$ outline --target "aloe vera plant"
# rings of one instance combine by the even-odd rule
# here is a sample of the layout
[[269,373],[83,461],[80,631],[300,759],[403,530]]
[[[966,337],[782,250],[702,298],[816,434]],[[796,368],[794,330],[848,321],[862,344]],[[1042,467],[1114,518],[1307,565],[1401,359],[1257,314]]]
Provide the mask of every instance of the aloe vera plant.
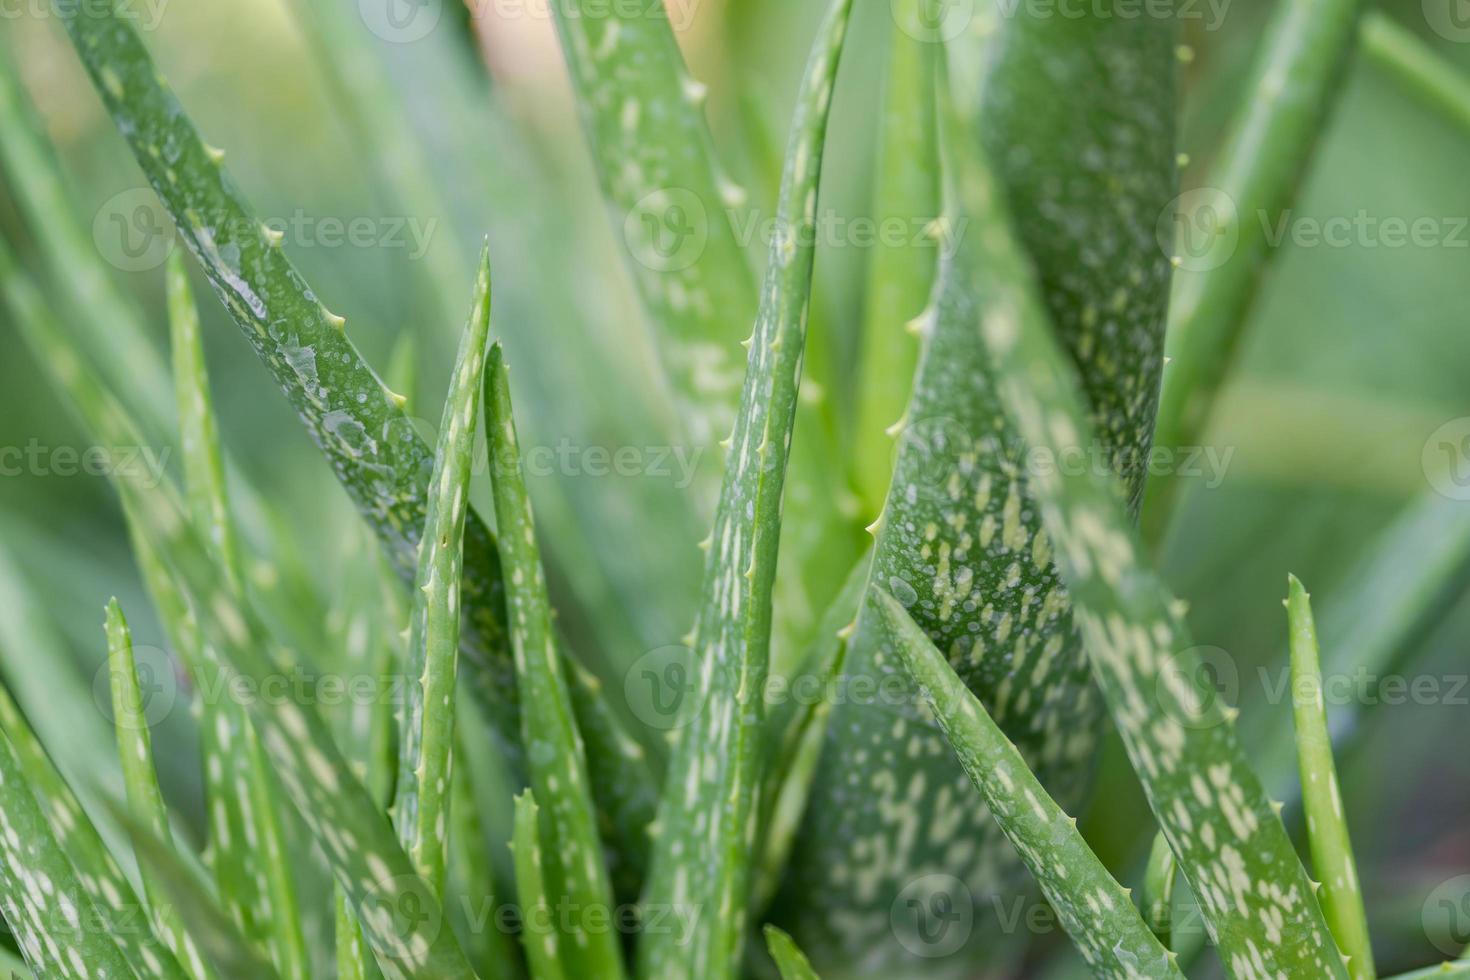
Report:
[[[1169,445],[1200,434],[1225,383],[1269,251],[1253,237],[1223,266],[1191,269],[1163,246],[1178,189],[1183,6],[1099,3],[1072,16],[1040,4],[731,4],[734,87],[675,4],[558,3],[544,12],[572,90],[565,117],[518,114],[525,78],[496,60],[524,25],[497,8],[444,19],[435,4],[388,12],[325,0],[291,8],[366,185],[391,205],[446,222],[446,238],[349,302],[372,313],[353,332],[325,304],[346,261],[276,221],[253,152],[227,158],[202,135],[228,128],[186,82],[182,101],[163,76],[170,40],[123,3],[54,0],[81,67],[185,247],[126,282],[111,274],[68,189],[69,129],[46,124],[71,89],[28,104],[28,55],[0,65],[0,167],[16,208],[0,207],[0,313],[92,446],[177,448],[156,470],[103,465],[107,495],[78,532],[92,549],[112,520],[135,568],[122,571],[54,546],[52,572],[20,534],[0,554],[0,969],[15,977],[283,980],[1030,976],[1043,955],[1098,977],[1182,978],[1205,943],[1174,914],[1193,902],[1228,977],[1369,978],[1402,954],[1405,930],[1365,886],[1346,830],[1368,705],[1327,703],[1333,673],[1406,670],[1464,589],[1470,540],[1455,484],[1429,464],[1460,433],[1451,422],[1424,447],[1431,486],[1324,597],[1321,651],[1306,593],[1292,577],[1287,605],[1293,704],[1255,703],[1251,732],[1212,690],[1167,565],[1173,482],[1144,498],[1156,421]],[[1217,172],[1242,208],[1284,210],[1309,166],[1355,43],[1433,113],[1463,117],[1465,80],[1420,38],[1351,2],[1282,0]],[[1127,836],[1154,847],[1132,867],[1081,814],[1109,724],[1149,809]],[[262,366],[305,426],[320,473],[300,477],[283,442],[264,467],[251,440]],[[858,200],[880,227],[906,226],[853,261],[830,218]],[[1068,943],[1029,943],[1003,905],[1037,893]],[[104,629],[74,627],[59,602],[106,577]],[[677,494],[648,491],[652,456],[692,455]],[[162,357],[130,285],[158,294],[171,357]],[[447,382],[436,432],[418,424],[429,374]],[[595,445],[545,443],[579,414]],[[1182,331],[1161,408],[1165,326]],[[774,198],[765,256],[745,237]],[[237,371],[214,348],[242,337],[252,354]],[[493,72],[463,71],[470,28]],[[576,208],[601,202],[615,241]],[[1465,975],[1464,959],[1404,976]],[[789,120],[772,95],[791,73]],[[758,95],[738,73],[769,69]],[[301,477],[309,505],[282,492]]]

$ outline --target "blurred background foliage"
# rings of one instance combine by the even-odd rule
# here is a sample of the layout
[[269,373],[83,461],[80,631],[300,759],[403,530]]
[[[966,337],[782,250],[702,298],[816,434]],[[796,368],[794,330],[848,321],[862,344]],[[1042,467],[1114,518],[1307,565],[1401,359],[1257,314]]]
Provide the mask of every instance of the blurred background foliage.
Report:
[[[668,446],[672,402],[654,381],[652,343],[602,207],[550,22],[530,0],[473,19],[445,0],[435,30],[409,43],[385,43],[365,30],[350,0],[136,0],[137,10],[159,16],[146,42],[191,114],[265,216],[409,218],[432,228],[427,249],[314,245],[287,237],[287,251],[379,370],[405,331],[418,347],[413,415],[436,418],[469,291],[469,270],[480,235],[489,234],[495,277],[495,331],[506,339],[526,445]],[[1432,493],[1420,454],[1441,424],[1470,414],[1470,331],[1466,311],[1470,233],[1461,228],[1458,247],[1281,246],[1207,442],[1231,456],[1223,483],[1187,486],[1176,525],[1158,556],[1169,584],[1186,600],[1196,641],[1225,650],[1235,669],[1248,742],[1291,709],[1269,697],[1286,668],[1283,598],[1288,570],[1312,585],[1320,617],[1329,616],[1353,565],[1401,512]],[[673,476],[532,475],[562,621],[585,658],[614,683],[644,651],[676,642],[690,625],[705,524]],[[1470,866],[1469,690],[1457,702],[1377,704],[1339,765],[1380,961],[1386,971],[1435,959],[1422,919],[1423,895]],[[138,645],[166,646],[136,577],[117,504],[103,477],[8,472],[0,482],[0,537],[29,587],[23,595],[0,574],[0,615],[44,615],[73,657],[57,687],[86,689],[105,656],[99,609],[109,594],[123,598]],[[1376,63],[1359,57],[1294,210],[1299,217],[1454,218],[1470,214],[1470,133],[1414,99]],[[708,86],[715,139],[755,214],[768,215],[790,106],[820,5],[779,0],[671,0],[672,15],[694,75]],[[225,441],[250,479],[280,505],[323,592],[351,556],[341,489],[222,309],[200,288],[206,347]],[[6,5],[0,57],[12,59],[58,148],[80,222],[102,228],[115,196],[145,186],[54,21],[34,3]],[[1200,184],[1232,111],[1270,5],[1236,0],[1218,26],[1185,19],[1184,187]],[[860,2],[838,89],[823,208],[852,217],[867,211],[889,4]],[[830,395],[824,416],[841,440],[856,371],[865,248],[849,244],[819,249],[809,379]],[[87,445],[0,312],[0,447]],[[359,31],[388,71],[376,149],[334,96],[335,81],[300,25],[302,11],[339,4],[322,22]],[[1127,761],[1111,738],[1100,752],[1099,787],[1083,826],[1110,867],[1136,867],[1151,823]],[[1420,673],[1448,679],[1470,671],[1470,603],[1458,588],[1437,623],[1400,654]],[[166,790],[186,814],[199,789],[186,717],[154,734]],[[1469,74],[1470,46],[1434,34],[1419,0],[1399,0],[1380,7]],[[413,161],[440,213],[415,213],[383,188],[381,164]],[[161,352],[165,345],[162,267],[114,274],[146,311]],[[0,181],[0,230],[24,252],[30,236]]]

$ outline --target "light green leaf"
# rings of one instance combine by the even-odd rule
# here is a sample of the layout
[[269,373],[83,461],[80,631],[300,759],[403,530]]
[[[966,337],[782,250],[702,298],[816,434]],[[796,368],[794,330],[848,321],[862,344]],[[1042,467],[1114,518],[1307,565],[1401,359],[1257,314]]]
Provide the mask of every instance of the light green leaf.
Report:
[[[1181,197],[1175,218],[1179,271],[1170,320],[1171,360],[1160,404],[1157,444],[1173,448],[1196,446],[1204,435],[1221,385],[1232,367],[1264,269],[1272,255],[1268,232],[1280,211],[1289,207],[1343,86],[1340,79],[1356,44],[1362,0],[1287,0],[1276,8],[1230,135],[1203,187]],[[1172,476],[1159,478],[1146,513],[1148,539],[1157,540],[1166,530],[1179,480]]]
[[750,269],[727,214],[745,195],[721,172],[703,114],[706,90],[685,67],[662,0],[636,5],[599,3],[594,0],[571,0],[551,5],[580,109],[616,233],[626,243],[630,268],[644,302],[660,330],[660,348],[691,443],[706,447],[728,429],[740,382],[739,366],[731,355],[743,325],[755,315],[755,299]]
[[808,960],[788,934],[773,925],[766,925],[764,932],[770,954],[775,961],[783,980],[819,980],[817,973],[813,970]]
[[[228,885],[227,896],[249,935],[269,948],[285,980],[307,980],[309,959],[283,825],[286,808],[245,711],[229,697],[217,697],[219,674],[194,648],[200,643],[197,627],[157,568],[145,577],[176,643],[190,647],[180,656],[195,669],[191,670],[202,692],[201,728],[212,729],[201,737],[207,755],[205,776],[216,826],[224,829],[211,853],[220,879]],[[245,578],[225,480],[221,447],[200,335],[198,314],[181,255],[172,253],[166,267],[166,290],[186,503],[197,531],[208,544],[225,582],[236,596],[246,596]],[[256,841],[256,847],[230,846],[242,841]],[[135,549],[142,555],[149,545]]]
[[455,692],[458,658],[464,532],[491,306],[488,247],[482,252],[469,321],[466,325],[441,420],[425,526],[421,541],[405,676],[410,678],[404,710],[394,815],[401,841],[418,871],[439,899],[444,894],[448,816],[453,761]]
[[1127,891],[1120,886],[1084,841],[1075,823],[1048,794],[1020,754],[934,645],[897,600],[880,588],[874,588],[875,605],[903,663],[915,681],[988,808],[1041,887],[1068,934],[1097,977],[1127,980],[1138,976],[1184,980],[1171,955],[1148,928]]
[[[112,598],[106,608],[105,632],[107,636],[110,684],[114,724],[118,739],[118,751],[129,805],[134,819],[165,846],[171,846],[172,837],[167,810],[157,781],[146,698],[138,677],[129,628],[117,600]],[[143,884],[157,932],[196,980],[206,980],[213,977],[168,895],[144,868]]]
[[560,955],[561,936],[556,928],[544,874],[539,813],[533,791],[528,790],[515,798],[514,834],[510,847],[513,852],[522,923],[521,940],[526,952],[531,980],[562,980],[565,976]]
[[0,686],[0,729],[5,735],[33,799],[49,822],[56,842],[74,870],[81,893],[105,917],[103,921],[131,966],[142,976],[159,973],[172,980],[184,980],[185,975],[169,951],[146,926],[138,927],[146,909],[69,785],[53,763],[36,734],[4,688]]
[[[1197,659],[1177,607],[1156,575],[1142,563],[1138,541],[1125,507],[1125,491],[1112,476],[1083,467],[1056,466],[1039,472],[1032,484],[1080,625],[1096,680],[1155,815],[1195,893],[1228,971],[1239,976],[1271,972],[1344,979],[1343,965],[1291,842],[1240,749],[1232,721],[1214,701],[1205,702],[1193,679]],[[1003,404],[1029,445],[1062,460],[1092,444],[1093,428],[1083,408],[1074,369],[1057,344],[1030,267],[1011,231],[1011,218],[997,184],[963,125],[951,122],[955,183],[963,211],[974,224],[975,248],[967,270],[981,292],[976,317]]]
[[[442,910],[398,845],[390,823],[342,757],[325,724],[314,709],[273,698],[250,697],[246,703],[273,768],[363,920],[372,948],[391,978],[410,975],[419,978],[472,976],[449,929],[443,927]],[[213,675],[225,688],[240,679],[255,690],[269,690],[283,673],[280,650],[248,602],[239,601],[190,523],[183,504],[166,482],[158,487],[141,486],[143,475],[119,471],[117,484],[133,533],[165,564],[183,602],[202,630],[202,653],[213,665]],[[53,370],[80,415],[104,445],[139,445],[140,434],[125,411],[62,343],[43,306],[32,306],[20,323],[39,360]]]
[[96,928],[97,922],[107,922],[79,882],[77,875],[55,838],[29,786],[8,736],[0,733],[0,887],[0,911],[15,934],[30,967],[45,976],[59,980],[90,980],[95,975],[148,980],[164,974],[163,948],[141,950],[143,961],[151,969],[135,970],[116,943],[113,928]]
[[1143,905],[1145,918],[1150,928],[1166,948],[1171,948],[1174,891],[1177,875],[1177,862],[1166,837],[1161,832],[1155,836],[1146,868],[1143,893]]
[[171,844],[155,836],[143,822],[124,816],[130,830],[132,843],[149,880],[156,882],[166,902],[176,910],[185,930],[223,977],[258,977],[262,980],[278,980],[279,976],[273,966],[240,931],[236,924],[216,902],[206,886],[183,861]]
[[1470,133],[1470,80],[1459,67],[1446,60],[1412,32],[1396,23],[1381,11],[1370,11],[1362,19],[1361,42],[1363,54],[1395,78],[1411,93]]
[[900,238],[881,236],[869,259],[861,345],[857,415],[853,453],[856,486],[866,512],[875,516],[883,506],[893,472],[893,443],[887,429],[898,421],[909,402],[920,346],[909,325],[920,323],[937,271],[939,246],[931,237],[919,242],[913,234],[918,222],[930,222],[939,217],[940,197],[937,141],[934,123],[934,46],[900,26],[914,23],[927,0],[902,0],[894,5],[879,139],[873,218],[880,223],[893,221],[908,231]]
[[700,711],[681,733],[667,772],[644,903],[677,913],[718,909],[719,915],[701,915],[687,943],[667,934],[644,933],[638,948],[639,975],[651,978],[726,977],[737,968],[744,936],[753,858],[750,839],[758,812],[764,684],[769,664],[771,598],[781,524],[781,498],[796,408],[813,264],[813,233],[828,112],[851,7],[850,0],[833,0],[814,44],[799,97],[761,309],[751,339],[749,363],[708,553],[703,597],[692,644],[700,661]]
[[552,861],[542,869],[548,894],[559,909],[565,903],[582,918],[557,916],[562,963],[573,973],[614,979],[624,974],[621,948],[615,931],[589,928],[588,915],[613,909],[612,891],[596,827],[585,750],[573,715],[571,699],[553,631],[549,603],[511,405],[508,373],[498,343],[490,350],[485,399],[502,564],[507,571],[507,595],[513,649],[521,691],[523,739],[527,749],[531,787],[545,806],[540,839]]
[[1334,763],[1326,713],[1316,629],[1309,598],[1297,577],[1289,575],[1289,595],[1286,601],[1290,630],[1292,697],[1304,808],[1313,865],[1322,884],[1319,896],[1323,913],[1343,954],[1352,980],[1374,980],[1376,975],[1366,917]]

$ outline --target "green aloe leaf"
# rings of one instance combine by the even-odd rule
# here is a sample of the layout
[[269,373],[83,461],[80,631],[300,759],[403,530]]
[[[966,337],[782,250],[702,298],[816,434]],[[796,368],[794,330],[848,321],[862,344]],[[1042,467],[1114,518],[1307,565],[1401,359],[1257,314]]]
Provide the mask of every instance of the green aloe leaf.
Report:
[[[450,930],[444,926],[442,909],[399,846],[389,822],[370,793],[355,776],[316,710],[274,698],[245,698],[270,763],[298,812],[325,854],[339,883],[358,911],[376,956],[390,977],[468,977],[472,975]],[[185,508],[169,484],[145,487],[143,475],[119,471],[117,485],[133,534],[164,564],[182,602],[198,624],[203,640],[200,646],[220,683],[228,685],[240,679],[255,690],[271,690],[275,679],[284,675],[283,650],[276,644],[250,604],[233,595],[223,573],[189,521]],[[140,434],[126,411],[67,348],[43,306],[31,306],[20,323],[39,360],[54,372],[80,416],[104,445],[139,445]]]
[[[81,886],[78,875],[57,842],[28,783],[9,737],[0,733],[0,887],[0,911],[16,935],[29,966],[43,975],[61,980],[87,980],[100,975],[145,980],[166,975],[163,958],[169,955],[160,947],[141,950],[146,969],[135,968],[121,950],[111,928],[96,929],[96,923],[107,921]],[[175,965],[173,976],[180,976]]]
[[[1238,976],[1270,972],[1344,979],[1343,966],[1302,866],[1281,823],[1239,747],[1232,718],[1214,701],[1205,702],[1191,669],[1198,663],[1178,608],[1156,575],[1142,563],[1137,535],[1127,514],[1125,489],[1109,474],[1060,465],[1041,472],[1032,484],[1082,631],[1096,680],[1155,815],[1196,895],[1227,969]],[[1057,343],[1031,269],[1010,227],[1011,217],[997,182],[961,124],[954,123],[954,181],[964,213],[973,221],[978,248],[968,255],[968,270],[982,297],[975,318],[991,361],[1000,398],[1028,444],[1062,459],[1092,444],[1092,431],[1073,366]]]
[[[171,390],[165,364],[135,304],[125,298],[100,260],[95,242],[76,217],[63,182],[61,169],[48,143],[41,123],[27,102],[13,58],[0,58],[0,162],[4,166],[14,198],[37,235],[37,245],[55,281],[66,284],[68,294],[77,298],[75,320],[86,350],[93,352],[97,367],[116,389],[129,395],[128,403],[154,435],[172,430],[173,406],[168,395]],[[110,311],[106,318],[89,315],[98,308]]]
[[1461,978],[1470,977],[1470,963],[1446,962],[1436,966],[1417,970],[1395,976],[1389,980],[1457,980]]
[[[433,451],[417,436],[406,413],[348,339],[343,322],[323,305],[280,249],[279,236],[261,223],[222,167],[221,154],[204,143],[155,68],[132,24],[111,9],[59,0],[57,4],[82,61],[138,161],[224,304],[287,396],[367,521],[382,539],[402,575],[411,580],[417,565],[418,540],[425,523]],[[468,629],[465,646],[470,681],[512,743],[515,724],[512,670],[504,647],[503,596],[493,538],[477,517],[466,522],[464,601]]]
[[[229,313],[272,373],[405,579],[416,573],[419,538],[425,523],[433,454],[415,432],[396,395],[387,389],[346,336],[341,319],[327,310],[283,254],[278,236],[262,225],[224,170],[219,152],[204,143],[158,73],[132,24],[114,11],[66,0],[57,4],[82,61],[113,118]],[[460,640],[467,681],[508,746],[515,746],[518,728],[514,673],[504,629],[504,592],[494,537],[473,511],[466,520],[461,600],[466,621]],[[631,781],[642,777],[635,768],[624,776]]]
[[767,925],[764,930],[768,949],[779,970],[782,980],[820,980],[805,956],[788,934],[774,926]]
[[[202,740],[206,755],[205,779],[217,828],[224,828],[211,852],[222,887],[227,881],[229,901],[252,937],[269,947],[285,980],[304,980],[308,975],[308,955],[290,862],[283,823],[288,808],[275,784],[254,729],[242,707],[218,696],[220,675],[208,657],[198,654],[199,631],[154,558],[139,559],[155,566],[145,577],[177,646],[204,694],[201,703]],[[195,526],[208,545],[231,591],[238,596],[245,596],[245,577],[225,479],[222,453],[200,334],[198,314],[181,255],[172,253],[166,267],[166,291],[186,504]],[[243,839],[256,841],[254,849],[229,845]]]
[[1366,916],[1341,797],[1328,727],[1316,628],[1309,596],[1295,575],[1289,577],[1289,593],[1286,602],[1290,632],[1292,695],[1304,808],[1313,865],[1322,885],[1319,895],[1323,913],[1343,954],[1352,980],[1372,980],[1376,977]]
[[1048,794],[1016,748],[897,599],[880,588],[874,589],[875,605],[903,664],[915,681],[976,788],[980,790],[990,812],[1027,865],[1095,976],[1123,980],[1137,976],[1184,978],[1170,954],[1148,928],[1129,895],[1085,843],[1072,818]]
[[515,798],[514,832],[510,847],[513,851],[518,895],[522,919],[521,940],[525,949],[531,980],[563,980],[565,974],[560,957],[561,936],[556,929],[544,871],[539,812],[533,791],[528,790]]
[[[1165,447],[1194,446],[1203,435],[1222,383],[1230,369],[1263,273],[1272,255],[1267,231],[1280,211],[1289,206],[1343,86],[1339,82],[1356,44],[1362,0],[1289,0],[1276,8],[1232,131],[1204,187],[1182,196],[1177,220],[1180,274],[1171,312],[1171,361],[1159,409],[1158,444]],[[1149,537],[1155,539],[1166,530],[1178,479],[1161,478],[1147,515]]]
[[8,949],[0,948],[0,975],[9,980],[34,980],[34,976],[27,967],[24,960],[12,954]]
[[57,843],[75,871],[81,892],[98,910],[112,917],[102,921],[124,923],[128,926],[111,930],[126,959],[141,976],[153,972],[181,980],[186,977],[169,951],[147,928],[137,928],[145,906],[137,897],[132,884],[118,864],[83,807],[7,691],[0,686],[0,729],[7,739],[33,798],[49,822]]
[[[914,322],[922,348],[909,406],[895,425],[897,461],[876,536],[871,582],[910,601],[910,613],[946,655],[1063,806],[1079,806],[1103,719],[1030,483],[1034,464],[997,397],[983,346],[972,325],[979,298],[967,269],[982,231],[949,201],[937,227],[940,268],[930,304]],[[1168,24],[1155,18],[1045,17],[1025,5],[999,22],[979,53],[984,83],[971,83],[984,138],[1008,160],[1000,192],[1024,218],[1024,246],[1046,283],[1044,299],[1085,382],[1099,438],[1094,457],[1119,461],[1132,494],[1141,491],[1162,347],[1170,267],[1154,241],[1154,218],[1175,194],[1174,39]],[[1025,880],[1014,852],[982,807],[963,807],[970,783],[864,609],[851,642],[842,689],[849,697],[835,708],[808,815],[774,919],[788,929],[828,975],[866,974],[877,966],[909,973],[938,958],[960,971],[994,958],[983,926],[957,946],[950,931],[934,943],[893,928],[912,890],[943,874],[978,897]],[[900,19],[899,30],[936,42],[930,20]],[[1094,148],[1080,167],[1077,146]]]
[[458,659],[464,533],[491,307],[488,247],[482,252],[469,321],[466,325],[441,420],[425,526],[421,542],[405,676],[412,679],[404,711],[394,815],[405,848],[422,877],[441,900],[444,893],[448,818],[453,759],[455,694]]
[[755,314],[755,300],[750,269],[726,211],[743,201],[743,193],[721,172],[704,117],[705,87],[691,76],[683,61],[663,1],[633,6],[574,0],[552,6],[582,116],[617,233],[626,241],[630,267],[644,302],[661,330],[660,347],[691,442],[705,447],[729,427],[740,381],[739,365],[732,356],[741,329]]
[[[874,515],[882,509],[893,472],[893,443],[888,431],[908,406],[920,346],[908,324],[917,323],[927,304],[936,274],[938,249],[932,239],[916,242],[910,230],[901,241],[885,235],[873,250],[867,274],[867,289],[864,308],[854,456],[856,486],[866,512]],[[878,153],[873,216],[879,223],[898,222],[911,230],[916,222],[937,219],[940,205],[938,148],[934,124],[934,46],[898,25],[914,23],[926,0],[904,0],[894,6]]]
[[1177,861],[1166,837],[1160,832],[1155,837],[1146,867],[1143,892],[1145,918],[1150,928],[1166,948],[1171,947],[1174,890],[1177,878]]
[[[129,804],[134,818],[161,842],[171,847],[172,835],[167,811],[156,776],[146,698],[137,673],[130,630],[117,600],[112,598],[106,608],[105,630],[108,646],[110,684],[114,723],[118,738],[118,752]],[[144,868],[144,890],[159,933],[195,980],[206,980],[216,975],[205,964],[198,948],[187,931],[177,908],[173,906],[164,890]]]
[[278,980],[279,975],[274,967],[240,931],[237,925],[219,904],[170,843],[154,835],[144,822],[125,816],[124,821],[131,831],[131,842],[149,879],[155,881],[171,907],[175,908],[185,930],[223,977],[258,977],[262,980]]
[[693,636],[700,665],[698,714],[682,732],[667,771],[645,903],[668,911],[719,910],[718,916],[702,915],[687,943],[666,934],[644,933],[638,949],[639,974],[650,978],[725,977],[737,970],[744,936],[753,861],[749,840],[758,813],[764,685],[769,665],[772,595],[781,525],[782,492],[795,417],[813,266],[813,235],[826,131],[833,87],[851,9],[851,0],[835,0],[828,10],[813,47],[798,100],[762,304],[751,339],[749,362],[708,552],[703,597]]
[[1407,90],[1470,133],[1470,80],[1459,67],[1449,62],[1428,46],[1415,34],[1396,23],[1381,11],[1372,11],[1363,16],[1360,42],[1363,54],[1397,79]]
[[507,571],[511,635],[522,699],[523,739],[527,749],[531,787],[544,806],[540,838],[551,861],[541,869],[551,900],[580,911],[581,919],[566,923],[557,917],[562,962],[571,972],[616,979],[624,974],[622,954],[615,931],[589,928],[586,916],[595,909],[612,910],[612,891],[598,836],[585,752],[572,710],[572,701],[552,625],[550,607],[523,470],[510,396],[508,372],[498,344],[489,355],[485,400],[502,563]]

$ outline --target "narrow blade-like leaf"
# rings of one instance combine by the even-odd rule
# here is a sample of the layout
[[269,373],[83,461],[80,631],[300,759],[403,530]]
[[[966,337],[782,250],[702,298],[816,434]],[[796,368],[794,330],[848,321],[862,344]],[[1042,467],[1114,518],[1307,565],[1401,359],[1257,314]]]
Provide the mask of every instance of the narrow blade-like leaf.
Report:
[[110,928],[97,929],[97,923],[106,921],[83,889],[72,866],[58,844],[28,784],[9,737],[0,732],[0,887],[0,911],[16,936],[29,965],[41,975],[58,980],[90,980],[96,974],[128,980],[148,980],[162,973],[163,964],[156,951],[144,950],[144,961],[155,968],[136,971],[121,951]]
[[751,339],[749,361],[707,559],[703,599],[694,632],[694,648],[700,660],[700,711],[681,735],[668,769],[645,902],[669,910],[719,910],[718,915],[701,915],[688,942],[646,932],[638,947],[639,973],[649,978],[726,977],[737,969],[744,936],[752,866],[751,843],[759,793],[764,686],[769,663],[772,593],[780,533],[782,492],[797,402],[813,263],[813,235],[828,114],[851,6],[850,0],[836,0],[830,6],[815,41],[799,96],[761,309]]
[[752,275],[727,213],[744,195],[721,173],[703,114],[706,88],[689,74],[674,36],[663,0],[638,6],[571,0],[552,7],[581,113],[617,233],[627,244],[629,264],[643,300],[660,329],[660,348],[692,443],[704,447],[728,429],[740,382],[739,366],[732,356],[742,328],[756,312]]
[[[219,673],[196,650],[181,652],[210,704],[201,705],[201,726],[213,729],[203,735],[211,808],[222,825],[242,833],[220,837],[210,853],[222,879],[230,881],[229,899],[252,937],[269,947],[285,980],[307,980],[309,960],[293,874],[282,824],[287,806],[277,789],[254,730],[240,705],[212,696]],[[199,318],[182,257],[174,252],[166,265],[166,291],[186,502],[199,535],[207,541],[226,582],[236,595],[245,596],[246,581],[225,481],[221,447],[199,329]],[[156,570],[147,578],[178,644],[199,644],[198,630],[174,597],[160,594],[174,590]],[[256,841],[256,847],[231,846],[240,841]]]
[[1470,133],[1470,80],[1460,68],[1445,59],[1411,31],[1396,23],[1381,11],[1371,11],[1363,17],[1360,41],[1364,55],[1397,79],[1408,91],[1458,125],[1465,133]]
[[[1143,564],[1136,533],[1126,511],[1123,489],[1112,476],[1083,467],[1057,466],[1038,473],[1033,484],[1083,635],[1096,680],[1155,815],[1196,895],[1228,970],[1239,975],[1281,973],[1343,979],[1346,974],[1301,862],[1237,742],[1233,720],[1213,701],[1205,701],[1193,680],[1197,661],[1178,609],[1157,576]],[[1073,367],[1058,346],[1031,270],[1012,232],[1006,203],[971,133],[949,113],[945,118],[953,134],[954,181],[962,208],[975,225],[976,248],[967,269],[982,297],[974,319],[991,359],[999,397],[1029,445],[1064,459],[1092,444],[1092,426],[1084,410]]]
[[515,798],[514,832],[510,846],[513,852],[522,925],[521,938],[529,965],[531,980],[563,980],[565,974],[560,957],[562,937],[556,929],[544,873],[539,811],[533,791],[528,790]]
[[548,894],[559,909],[564,904],[579,911],[572,921],[557,917],[562,963],[571,973],[615,979],[624,974],[621,946],[612,930],[587,928],[592,911],[613,909],[612,891],[597,831],[584,746],[573,715],[571,699],[553,631],[549,603],[511,405],[508,373],[498,344],[489,355],[485,399],[502,563],[507,571],[511,639],[521,691],[523,739],[528,749],[530,783],[543,808],[540,840],[551,861],[541,868]]
[[1339,787],[1328,727],[1316,628],[1308,595],[1295,575],[1289,577],[1288,613],[1290,637],[1293,710],[1304,807],[1313,866],[1322,884],[1319,897],[1324,915],[1346,960],[1351,980],[1374,980],[1376,975],[1366,917]]
[[934,126],[934,46],[910,30],[927,0],[902,0],[894,5],[894,22],[891,29],[875,183],[873,220],[911,230],[901,237],[882,236],[869,259],[860,356],[859,396],[853,453],[856,487],[867,514],[876,515],[882,508],[893,472],[893,441],[888,431],[908,406],[921,347],[908,324],[917,323],[926,306],[937,271],[938,248],[933,238],[917,239],[911,232],[919,223],[938,219],[940,202],[937,137]]
[[464,532],[491,306],[488,248],[482,252],[470,317],[465,329],[441,420],[425,528],[421,541],[405,677],[410,678],[404,712],[394,816],[404,848],[431,889],[442,899],[445,880],[445,855],[453,761],[455,692],[458,658]]
[[875,604],[902,661],[919,688],[992,815],[1025,862],[1096,977],[1124,979],[1139,977],[1184,979],[1171,956],[1146,925],[1130,897],[1086,844],[1075,824],[1040,784],[1018,751],[899,602],[878,587]]
[[1143,892],[1143,908],[1148,925],[1166,948],[1171,946],[1174,889],[1177,876],[1177,862],[1166,837],[1161,833],[1155,836],[1146,868]]
[[[171,846],[172,837],[168,816],[154,766],[150,723],[146,712],[147,702],[138,678],[130,631],[117,600],[113,598],[106,607],[105,629],[108,647],[110,684],[114,723],[118,738],[118,749],[128,801],[134,819],[164,845]],[[207,980],[215,975],[205,964],[198,948],[187,931],[178,911],[161,885],[143,868],[143,884],[158,932],[195,980]]]
[[820,980],[805,956],[788,934],[774,926],[767,925],[764,930],[768,949],[779,970],[782,980]]
[[[1185,235],[1179,246],[1191,254],[1177,256],[1180,270],[1171,312],[1171,362],[1159,407],[1158,444],[1169,448],[1193,447],[1204,434],[1221,385],[1232,366],[1263,271],[1272,256],[1269,233],[1277,214],[1290,204],[1343,87],[1339,81],[1356,43],[1362,0],[1287,0],[1275,10],[1233,129],[1206,186],[1181,199],[1182,211],[1174,219]],[[1151,539],[1165,532],[1179,480],[1169,475],[1160,479],[1145,516]]]

